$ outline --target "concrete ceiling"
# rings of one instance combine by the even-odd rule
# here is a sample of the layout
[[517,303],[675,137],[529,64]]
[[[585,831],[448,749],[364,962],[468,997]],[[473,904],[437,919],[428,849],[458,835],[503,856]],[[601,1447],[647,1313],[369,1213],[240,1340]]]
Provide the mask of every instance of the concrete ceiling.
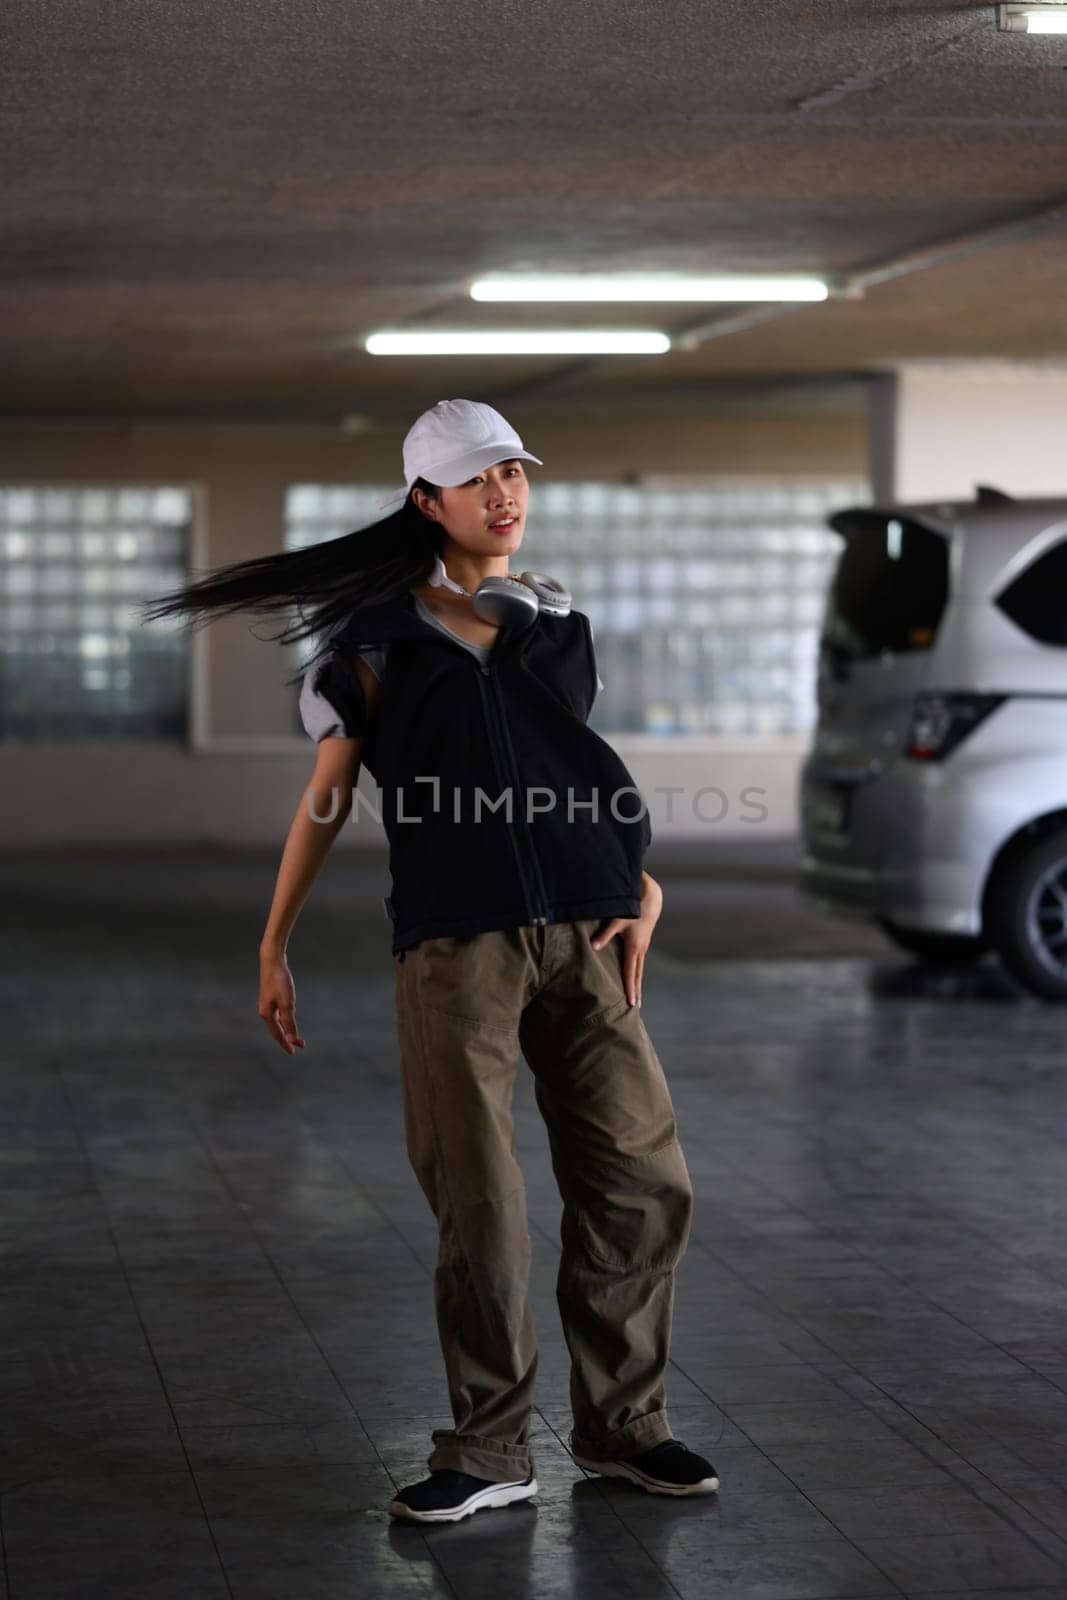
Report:
[[82,0],[7,0],[0,21],[0,106],[6,159],[4,245],[0,261],[0,410],[9,417],[190,417],[332,422],[347,414],[400,420],[449,393],[523,407],[654,410],[834,394],[847,410],[864,375],[905,358],[994,357],[1030,360],[1067,355],[1067,211],[1016,236],[846,298],[804,307],[665,356],[572,362],[558,358],[376,358],[359,347],[376,327],[625,324],[677,329],[736,307],[501,307],[468,300],[472,276],[507,269],[857,272],[1051,204],[1067,192],[1067,40],[997,32],[993,5],[841,0],[692,1],[564,0],[472,4],[465,0],[138,0],[136,7],[89,6]]

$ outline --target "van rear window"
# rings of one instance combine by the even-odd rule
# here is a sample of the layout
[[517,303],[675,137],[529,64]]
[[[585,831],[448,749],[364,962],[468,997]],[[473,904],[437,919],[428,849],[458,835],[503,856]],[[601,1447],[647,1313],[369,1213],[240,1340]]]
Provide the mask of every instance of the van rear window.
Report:
[[997,596],[995,602],[1017,626],[1038,642],[1061,646],[1067,645],[1067,541],[1060,540],[1040,555]]
[[933,643],[947,602],[949,586],[949,546],[946,536],[909,519],[873,510],[852,510],[836,514],[828,523],[847,540],[833,576],[823,628],[823,641],[829,648],[857,658],[928,649]]

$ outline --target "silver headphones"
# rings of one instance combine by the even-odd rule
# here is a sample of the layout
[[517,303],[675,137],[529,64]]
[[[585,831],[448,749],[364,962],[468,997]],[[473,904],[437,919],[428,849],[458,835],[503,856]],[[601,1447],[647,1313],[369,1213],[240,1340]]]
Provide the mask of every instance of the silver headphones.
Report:
[[551,616],[564,617],[570,613],[572,601],[571,593],[558,581],[544,574],[527,571],[516,577],[489,577],[482,580],[471,597],[473,611],[482,620],[505,627],[519,627],[531,625],[541,611]]
[[515,577],[489,576],[480,582],[473,594],[449,577],[439,554],[435,558],[435,568],[428,581],[433,586],[443,586],[472,600],[472,609],[480,619],[499,626],[525,626],[531,624],[540,612],[564,618],[571,612],[572,598],[568,590],[558,581],[544,574],[527,571]]

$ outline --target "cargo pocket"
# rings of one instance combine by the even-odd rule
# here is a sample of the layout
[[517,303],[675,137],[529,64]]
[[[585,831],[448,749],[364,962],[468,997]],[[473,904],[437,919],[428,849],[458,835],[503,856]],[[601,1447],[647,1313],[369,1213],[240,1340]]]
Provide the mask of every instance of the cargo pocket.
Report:
[[422,1010],[467,1030],[480,1030],[517,1039],[522,989],[522,957],[514,934],[499,929],[473,935],[437,936],[421,941],[413,975],[414,993]]

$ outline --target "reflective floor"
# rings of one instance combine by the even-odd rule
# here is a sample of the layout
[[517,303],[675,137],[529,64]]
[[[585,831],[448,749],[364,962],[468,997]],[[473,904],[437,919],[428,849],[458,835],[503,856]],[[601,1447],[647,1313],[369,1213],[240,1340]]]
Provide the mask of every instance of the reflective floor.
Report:
[[542,1347],[534,1441],[542,1488],[536,1500],[431,1530],[394,1524],[384,1510],[396,1487],[424,1475],[432,1428],[451,1424],[431,1309],[436,1229],[404,1155],[382,864],[334,856],[289,949],[307,1052],[285,1057],[256,1015],[256,951],[277,861],[264,854],[45,851],[2,861],[4,1062],[0,1075],[3,1574],[11,1600],[377,1600],[385,1596],[525,1600],[856,1600],[868,1596],[1067,1597],[1067,1013],[1018,996],[994,969],[927,977],[869,932],[831,923],[795,903],[781,856],[729,858],[720,874],[680,850],[649,861],[668,898],[645,975],[644,1016],[668,1074],[697,1195],[692,1240],[679,1270],[669,1400],[674,1433],[714,1460],[723,1484],[717,1497],[674,1502],[583,1473],[567,1456],[567,1363],[553,1298],[559,1206],[528,1074],[520,1075],[515,1114],[531,1212],[534,1299]]

